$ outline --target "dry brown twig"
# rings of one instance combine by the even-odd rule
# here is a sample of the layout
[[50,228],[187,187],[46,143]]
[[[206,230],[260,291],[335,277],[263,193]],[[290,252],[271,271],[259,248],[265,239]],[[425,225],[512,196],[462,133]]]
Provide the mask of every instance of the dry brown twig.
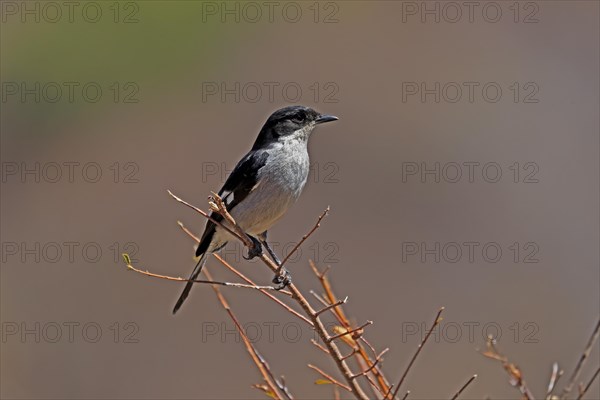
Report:
[[352,389],[348,386],[338,381],[329,374],[323,371],[319,368],[309,363],[308,367],[314,370],[324,377],[329,383],[335,384],[335,385],[344,389],[351,393],[352,393]]
[[278,289],[274,287],[270,286],[259,286],[251,284],[247,284],[228,282],[209,280],[202,280],[196,279],[192,280],[179,277],[175,277],[153,273],[135,268],[131,263],[131,261],[128,255],[123,255],[124,260],[128,269],[140,274],[147,276],[166,280],[170,281],[183,282],[190,282],[214,285],[227,286],[241,288],[256,289],[254,290],[264,291],[269,290],[278,291]]
[[289,259],[301,246],[305,242],[320,226],[321,222],[325,216],[329,213],[330,207],[328,206],[318,218],[317,222],[311,230],[306,234],[302,238],[294,247],[291,251],[283,260],[279,268],[281,269],[284,265]]

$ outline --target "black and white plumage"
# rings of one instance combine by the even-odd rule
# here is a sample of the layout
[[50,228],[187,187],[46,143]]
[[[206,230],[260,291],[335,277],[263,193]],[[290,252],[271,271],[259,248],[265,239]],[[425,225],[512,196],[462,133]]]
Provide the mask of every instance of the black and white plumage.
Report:
[[[317,124],[337,120],[337,117],[321,114],[310,108],[302,106],[290,106],[275,111],[267,120],[260,132],[252,148],[239,162],[219,192],[219,196],[223,199],[228,210],[239,226],[249,235],[266,244],[267,231],[280,219],[301,194],[307,179],[309,171],[308,138]],[[194,281],[200,273],[209,255],[223,248],[232,237],[230,233],[208,221],[195,254],[200,258],[189,279]],[[194,282],[187,282],[185,287],[172,312],[177,312],[189,294]],[[221,223],[223,217],[214,213],[210,216]]]

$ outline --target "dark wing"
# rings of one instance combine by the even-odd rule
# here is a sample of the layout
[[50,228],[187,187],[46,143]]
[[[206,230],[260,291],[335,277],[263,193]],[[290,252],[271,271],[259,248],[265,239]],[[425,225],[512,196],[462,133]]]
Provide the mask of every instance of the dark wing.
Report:
[[[256,186],[258,182],[258,175],[259,171],[266,163],[269,154],[264,151],[251,151],[238,163],[226,181],[219,194],[224,201],[228,210],[231,211],[238,204],[245,199],[248,195]],[[215,223],[209,220],[196,251],[196,256],[202,256],[193,271],[189,279],[194,281],[200,273],[206,260],[206,253],[212,240],[215,229]],[[173,314],[175,314],[188,296],[194,282],[189,281],[186,285],[173,310]],[[224,219],[218,214],[212,212],[210,217],[217,221]]]
[[[235,206],[245,199],[248,195],[256,186],[258,182],[258,174],[260,169],[265,165],[269,154],[265,151],[251,151],[239,162],[230,175],[221,189],[218,194],[224,201],[228,211],[234,210]],[[199,245],[196,251],[196,257],[207,251],[215,229],[215,224],[209,220],[207,224]],[[217,221],[221,221],[223,217],[218,214],[212,212],[210,217]]]

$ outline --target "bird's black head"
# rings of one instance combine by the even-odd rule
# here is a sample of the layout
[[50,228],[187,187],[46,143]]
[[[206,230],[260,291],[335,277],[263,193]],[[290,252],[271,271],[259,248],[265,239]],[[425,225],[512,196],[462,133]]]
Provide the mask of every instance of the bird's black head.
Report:
[[337,120],[338,118],[334,116],[321,114],[313,109],[308,107],[296,105],[282,108],[274,112],[267,120],[261,130],[253,147],[254,150],[264,147],[273,142],[279,141],[284,139],[295,138],[299,140],[307,140],[314,127],[318,124]]

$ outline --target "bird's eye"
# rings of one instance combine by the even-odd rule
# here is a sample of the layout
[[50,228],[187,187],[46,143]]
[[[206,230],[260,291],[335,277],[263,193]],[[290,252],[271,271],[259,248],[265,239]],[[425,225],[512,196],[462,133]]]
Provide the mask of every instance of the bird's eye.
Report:
[[306,113],[302,111],[299,111],[293,118],[292,116],[292,121],[296,123],[301,123],[305,121],[306,117]]

